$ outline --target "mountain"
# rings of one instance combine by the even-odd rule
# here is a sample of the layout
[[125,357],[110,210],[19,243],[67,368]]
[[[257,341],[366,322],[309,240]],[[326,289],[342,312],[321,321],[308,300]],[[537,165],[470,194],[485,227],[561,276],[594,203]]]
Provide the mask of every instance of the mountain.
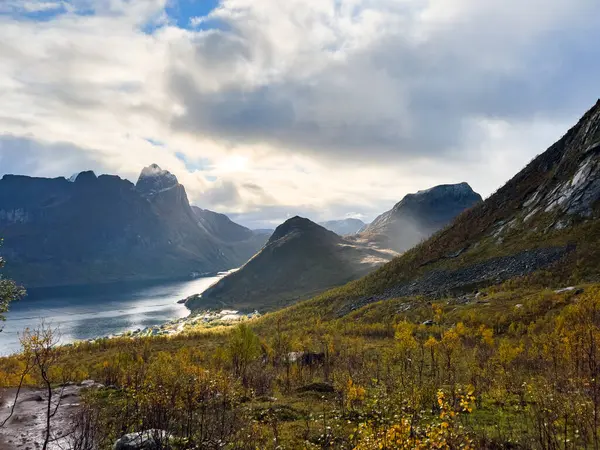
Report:
[[372,223],[360,231],[361,236],[368,238],[372,242],[376,242],[383,247],[392,249],[398,252],[403,252],[417,244],[448,224],[463,211],[482,201],[481,196],[475,192],[466,182],[452,185],[441,185],[406,196],[390,210],[377,217]]
[[177,187],[179,184],[176,176],[167,171],[162,169],[157,164],[151,164],[150,166],[143,168],[136,184],[136,190],[146,197],[152,197]]
[[6,273],[28,287],[49,286],[131,280],[169,279],[187,277],[193,272],[203,273],[231,269],[244,263],[261,245],[255,245],[254,251],[236,249],[236,242],[227,242],[214,236],[198,225],[198,219],[189,204],[185,189],[172,174],[155,165],[143,169],[135,185],[116,176],[105,175],[97,176],[91,171],[83,172],[68,180],[62,177],[53,179],[6,175],[0,180],[0,236],[5,240],[1,251],[9,262]]
[[192,206],[192,210],[196,217],[200,226],[208,233],[226,242],[235,242],[253,238],[254,234],[251,230],[232,221],[224,214],[218,213],[208,210],[200,208],[196,206]]
[[[434,298],[453,297],[518,278],[521,286],[531,286],[537,289],[556,288],[567,285],[598,282],[600,270],[600,217],[600,100],[590,111],[556,143],[536,158],[488,199],[463,212],[449,225],[425,241],[363,278],[299,306],[340,317],[373,303],[384,300],[418,296]],[[306,315],[306,310],[297,309],[298,318]]]
[[356,245],[319,225],[301,217],[295,217],[278,226],[263,249],[240,269],[222,279],[203,293],[201,297],[188,302],[187,306],[196,309],[218,305],[243,309],[252,309],[269,310],[281,307],[357,278],[369,272],[379,265],[390,259],[391,254]]
[[320,225],[329,230],[332,231],[341,236],[356,234],[367,225],[362,220],[353,218],[346,218],[348,219],[337,220],[333,220],[320,223]]
[[238,261],[245,262],[257,253],[264,245],[267,241],[271,233],[266,233],[261,230],[251,230],[232,221],[229,217],[224,214],[214,212],[206,209],[202,209],[196,206],[192,206],[198,225],[207,233],[224,245],[228,246],[235,255]]

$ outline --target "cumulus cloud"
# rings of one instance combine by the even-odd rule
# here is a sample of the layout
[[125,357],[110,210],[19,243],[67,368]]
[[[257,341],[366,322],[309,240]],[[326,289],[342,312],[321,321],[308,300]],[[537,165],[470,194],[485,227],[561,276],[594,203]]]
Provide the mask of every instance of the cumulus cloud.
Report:
[[[0,5],[0,135],[0,173],[12,172],[53,175],[91,168],[117,173],[134,181],[141,167],[155,162],[177,174],[195,204],[233,214],[244,223],[269,224],[299,212],[317,220],[355,216],[369,220],[397,202],[404,194],[440,183],[466,181],[486,196],[555,140],[597,99],[600,70],[600,32],[595,21],[600,13],[598,0],[486,0],[223,0],[208,16],[187,18],[190,28],[179,28],[167,14],[167,0],[132,2],[123,0],[23,1],[11,0]],[[43,20],[30,14],[44,14]]]

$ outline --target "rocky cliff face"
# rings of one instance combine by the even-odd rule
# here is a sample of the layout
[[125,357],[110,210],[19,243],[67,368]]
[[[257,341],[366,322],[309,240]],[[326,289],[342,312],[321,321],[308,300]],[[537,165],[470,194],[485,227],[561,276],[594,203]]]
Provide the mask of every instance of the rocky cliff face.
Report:
[[576,225],[600,218],[600,102],[599,100],[564,137],[535,159],[479,208],[472,212],[476,216],[478,228],[492,238],[495,243],[503,243],[515,234],[528,235],[545,235],[554,231],[567,230]]
[[579,124],[565,136],[565,150],[556,163],[554,174],[538,187],[523,203],[523,217],[526,222],[537,215],[545,213],[553,213],[557,216],[555,222],[552,226],[559,229],[570,225],[578,218],[596,218],[598,210],[598,203],[600,199],[600,126],[600,101],[593,109],[589,111]]
[[405,251],[431,235],[448,224],[463,211],[482,201],[481,196],[473,191],[466,182],[452,185],[439,185],[430,189],[407,195],[389,211],[382,214],[363,230],[360,234],[371,240],[380,243],[382,247],[387,247],[399,252]]
[[206,291],[201,296],[188,303],[188,307],[195,309],[218,306],[225,306],[247,310],[258,309],[262,311],[276,309],[362,276],[390,259],[392,254],[375,250],[349,241],[305,218],[295,217],[277,227],[264,248],[238,271],[227,276]]
[[213,272],[238,267],[259,248],[240,250],[232,243],[216,238],[198,225],[198,220],[189,204],[184,187],[178,183],[175,176],[154,165],[143,170],[136,185],[115,176],[103,175],[98,177],[92,172],[83,172],[69,180],[62,178],[50,179],[5,175],[0,182],[0,236],[4,238],[2,253],[10,261],[5,272],[30,287],[103,282],[111,281],[181,278],[193,273]]

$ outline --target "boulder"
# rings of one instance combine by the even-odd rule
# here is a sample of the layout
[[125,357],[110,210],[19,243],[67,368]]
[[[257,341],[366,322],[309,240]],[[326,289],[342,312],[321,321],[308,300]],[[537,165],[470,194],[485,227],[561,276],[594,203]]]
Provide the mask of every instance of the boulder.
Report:
[[165,442],[169,439],[168,433],[165,430],[152,429],[125,435],[115,442],[113,450],[157,450],[163,447]]
[[559,294],[562,293],[573,291],[575,290],[575,287],[571,286],[569,287],[564,288],[556,290],[555,289],[555,293]]
[[102,383],[98,383],[93,380],[83,380],[79,385],[80,387],[92,389],[101,389],[105,387]]
[[568,287],[556,290],[554,292],[558,294],[569,292],[574,292],[575,295],[578,295],[584,292],[584,289],[582,288],[577,288],[573,286],[569,286],[571,287]]

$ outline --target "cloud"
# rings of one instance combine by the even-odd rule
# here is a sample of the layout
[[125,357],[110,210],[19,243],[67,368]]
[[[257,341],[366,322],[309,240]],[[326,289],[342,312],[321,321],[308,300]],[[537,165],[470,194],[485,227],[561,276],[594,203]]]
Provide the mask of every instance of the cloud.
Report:
[[69,176],[80,171],[83,166],[100,173],[105,173],[107,168],[91,154],[71,144],[44,144],[31,139],[6,136],[0,136],[0,165],[3,173],[25,174],[42,177],[52,177]]
[[211,205],[217,205],[225,208],[235,206],[240,203],[241,197],[237,187],[232,181],[219,181],[216,185],[204,192],[202,199]]
[[[347,158],[383,161],[445,156],[450,153],[469,158],[464,139],[471,121],[489,118],[518,121],[544,116],[571,115],[592,102],[600,68],[598,47],[590,44],[600,37],[591,12],[600,12],[597,2],[554,0],[552,9],[543,2],[492,1],[483,6],[471,1],[442,1],[406,2],[401,9],[395,1],[337,3],[294,1],[286,2],[225,1],[213,15],[227,24],[230,31],[197,35],[194,56],[186,58],[191,64],[174,66],[169,76],[172,94],[185,106],[185,113],[175,118],[174,127],[209,134],[216,138],[252,143],[266,142],[283,150],[306,153],[319,158]],[[220,85],[206,87],[206,66]],[[586,67],[573,73],[572,64]]]
[[299,212],[317,220],[340,218],[350,214],[370,220],[397,202],[404,194],[439,183],[465,181],[486,196],[565,132],[599,95],[597,80],[600,74],[600,30],[596,24],[600,6],[597,0],[487,0],[287,0],[224,0],[207,16],[172,20],[166,0],[139,2],[120,0],[36,2],[11,0],[0,4],[0,89],[3,107],[0,111],[0,171],[52,176],[90,168],[117,173],[134,181],[141,168],[155,162],[176,174],[194,203],[233,214],[243,222],[268,224]]

